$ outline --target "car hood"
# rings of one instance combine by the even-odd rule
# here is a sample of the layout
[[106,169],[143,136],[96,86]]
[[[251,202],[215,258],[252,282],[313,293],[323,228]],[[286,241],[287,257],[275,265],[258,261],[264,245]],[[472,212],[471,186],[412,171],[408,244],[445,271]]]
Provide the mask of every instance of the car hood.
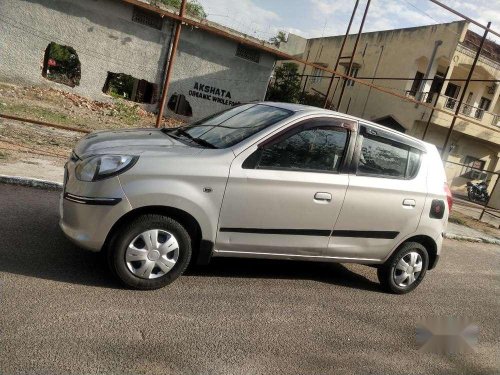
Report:
[[95,132],[88,135],[81,139],[75,147],[74,152],[80,158],[84,158],[92,155],[109,154],[123,154],[136,155],[151,151],[162,151],[186,154],[193,154],[201,152],[201,148],[189,146],[170,137],[159,129],[151,128],[145,128],[143,129],[133,129]]

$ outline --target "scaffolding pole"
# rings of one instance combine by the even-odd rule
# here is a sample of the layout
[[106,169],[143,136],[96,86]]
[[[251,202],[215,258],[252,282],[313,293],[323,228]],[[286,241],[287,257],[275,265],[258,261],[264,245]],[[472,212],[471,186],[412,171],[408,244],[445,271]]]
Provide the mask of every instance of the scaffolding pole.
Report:
[[[350,57],[350,59],[347,72],[347,76],[350,76],[354,59],[361,34],[363,30],[364,25],[368,11],[371,1],[372,0],[368,0],[365,9],[363,16],[357,36],[355,42],[352,53]],[[347,83],[347,79],[344,78],[337,106],[337,111],[340,111],[340,107],[342,103],[343,96]]]
[[179,16],[181,20],[179,20],[176,28],[173,42],[170,51],[168,65],[167,70],[165,76],[163,88],[159,108],[159,110],[156,121],[156,127],[159,128],[161,124],[166,101],[166,98],[169,86],[174,64],[182,26],[182,19],[184,16],[187,0],[182,0],[181,7],[180,6]]
[[[359,0],[356,0],[347,29],[342,42],[337,59],[335,65],[334,70],[336,71],[338,68],[339,63],[342,56],[343,51],[352,25],[353,20],[355,16],[359,2]],[[326,94],[323,108],[327,108],[328,104],[328,99],[332,86],[335,76],[333,72]]]

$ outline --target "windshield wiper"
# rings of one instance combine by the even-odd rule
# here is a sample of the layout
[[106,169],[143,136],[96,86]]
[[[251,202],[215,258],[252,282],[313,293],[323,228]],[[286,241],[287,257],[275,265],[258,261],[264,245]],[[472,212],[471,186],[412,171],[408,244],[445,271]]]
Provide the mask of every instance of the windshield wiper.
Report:
[[[213,149],[217,149],[217,147],[204,139],[198,138],[193,137],[181,127],[177,127],[179,128],[170,128],[172,129],[162,128],[163,132],[174,138],[178,138],[177,134],[178,135],[180,135],[199,145],[204,147]],[[175,136],[174,134],[174,130],[176,134]]]

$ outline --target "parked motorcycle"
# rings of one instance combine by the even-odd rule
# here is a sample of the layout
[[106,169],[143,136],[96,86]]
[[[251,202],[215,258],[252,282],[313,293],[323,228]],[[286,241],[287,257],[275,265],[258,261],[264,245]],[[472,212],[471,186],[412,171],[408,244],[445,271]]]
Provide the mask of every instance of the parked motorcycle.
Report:
[[468,197],[470,201],[479,201],[485,203],[488,201],[489,197],[488,191],[487,190],[488,186],[486,182],[482,181],[478,183],[473,183],[469,181],[468,183],[467,181],[467,187]]

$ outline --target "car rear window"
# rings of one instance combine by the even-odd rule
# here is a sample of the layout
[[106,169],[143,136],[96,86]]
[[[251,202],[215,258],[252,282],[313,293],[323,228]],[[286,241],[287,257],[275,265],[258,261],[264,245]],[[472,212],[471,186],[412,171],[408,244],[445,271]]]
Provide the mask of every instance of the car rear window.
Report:
[[364,175],[403,179],[413,179],[419,171],[421,152],[407,145],[378,136],[364,135],[357,171],[357,175]]

